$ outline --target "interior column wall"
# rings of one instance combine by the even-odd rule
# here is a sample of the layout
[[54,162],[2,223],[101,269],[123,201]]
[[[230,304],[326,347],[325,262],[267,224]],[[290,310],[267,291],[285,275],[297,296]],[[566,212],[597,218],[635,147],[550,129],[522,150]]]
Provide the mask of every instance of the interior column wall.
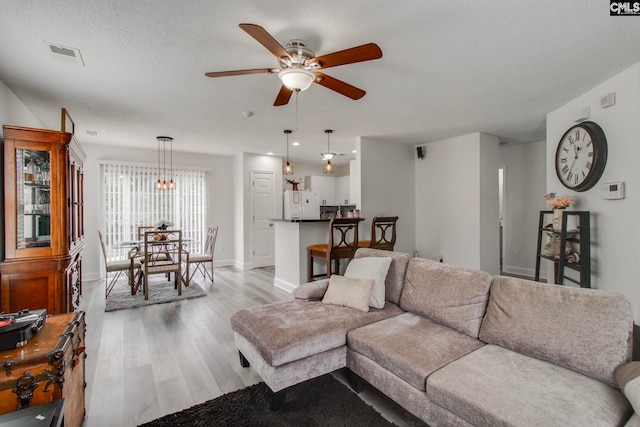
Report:
[[361,187],[360,202],[361,216],[366,219],[361,223],[359,231],[362,239],[369,239],[371,222],[374,216],[398,216],[396,244],[394,250],[412,254],[415,249],[415,209],[414,188],[415,184],[414,171],[414,155],[415,151],[413,147],[389,141],[361,138],[357,156],[360,160],[360,177]]

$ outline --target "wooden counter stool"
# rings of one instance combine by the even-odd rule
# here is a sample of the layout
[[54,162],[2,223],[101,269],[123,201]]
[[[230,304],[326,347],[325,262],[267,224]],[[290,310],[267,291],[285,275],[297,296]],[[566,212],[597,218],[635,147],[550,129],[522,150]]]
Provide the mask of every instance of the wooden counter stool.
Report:
[[333,274],[339,273],[339,259],[353,259],[358,246],[358,226],[361,218],[335,218],[330,220],[329,225],[329,243],[312,245],[307,247],[307,281],[314,281],[314,277],[324,276],[324,274],[315,276],[313,272],[313,258],[321,258],[326,260],[326,277],[329,278],[332,273],[331,265],[333,260],[334,266],[334,270]]
[[365,240],[359,241],[358,247],[363,248],[365,247],[370,248],[393,251],[396,240],[396,223],[399,217],[395,216],[393,217],[373,217],[371,224],[371,240]]

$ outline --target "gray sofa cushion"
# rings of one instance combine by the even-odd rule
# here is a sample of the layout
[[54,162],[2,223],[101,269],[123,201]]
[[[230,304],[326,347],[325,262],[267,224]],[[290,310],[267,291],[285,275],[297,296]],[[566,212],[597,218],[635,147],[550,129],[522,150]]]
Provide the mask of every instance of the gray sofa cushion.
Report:
[[384,309],[370,309],[367,313],[351,308],[325,304],[319,301],[310,301],[295,300],[243,309],[233,314],[231,318],[232,329],[252,344],[263,359],[272,366],[278,366],[345,345],[347,332],[352,329],[402,313],[403,312],[396,304],[386,304]]
[[433,372],[466,354],[484,345],[482,342],[425,318],[412,313],[405,313],[388,319],[355,329],[348,333],[347,340],[349,349],[369,358],[385,369],[391,372],[416,388],[425,391],[425,379]]
[[322,300],[327,289],[329,284],[329,279],[321,279],[323,280],[314,281],[305,283],[298,286],[293,290],[292,294],[296,299],[309,300]]
[[415,258],[410,260],[407,270],[405,287],[401,296],[400,305],[404,310],[423,315],[432,319],[439,323],[452,328],[473,338],[477,338],[480,326],[485,312],[491,280],[491,276],[485,272],[456,267],[424,259]]
[[397,252],[365,248],[361,248],[356,251],[355,258],[372,257],[391,257],[392,261],[388,271],[385,283],[385,300],[395,304],[399,304],[402,291],[405,284],[405,277],[408,263],[411,258],[409,254]]
[[629,302],[621,295],[597,290],[545,284],[508,277],[496,277],[493,282],[487,312],[480,333],[480,339],[488,343],[496,344],[523,354],[552,362],[616,386],[614,371],[617,366],[631,359],[633,319]]
[[556,426],[560,427],[575,426],[621,426],[631,415],[630,405],[619,390],[606,384],[557,365],[527,356],[493,345],[486,345],[432,374],[427,380],[427,397],[439,405],[458,415],[473,425],[492,426]]

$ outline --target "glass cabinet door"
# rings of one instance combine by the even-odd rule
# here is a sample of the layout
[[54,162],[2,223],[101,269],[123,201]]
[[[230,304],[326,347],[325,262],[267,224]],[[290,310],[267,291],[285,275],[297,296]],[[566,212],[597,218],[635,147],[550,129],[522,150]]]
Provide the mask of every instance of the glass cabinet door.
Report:
[[51,155],[50,151],[27,149],[16,149],[17,192],[16,197],[17,204],[16,208],[17,216],[17,249],[22,249],[40,247],[51,247],[50,197],[51,193],[50,176],[50,167]]

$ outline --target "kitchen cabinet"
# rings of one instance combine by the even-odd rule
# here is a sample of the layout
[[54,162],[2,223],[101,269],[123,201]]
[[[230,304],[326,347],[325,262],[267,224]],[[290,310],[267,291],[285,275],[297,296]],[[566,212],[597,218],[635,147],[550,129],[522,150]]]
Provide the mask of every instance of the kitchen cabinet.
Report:
[[50,130],[4,126],[4,148],[5,258],[0,264],[0,311],[14,312],[24,309],[47,309],[49,314],[57,314],[75,311],[80,303],[81,290],[82,252],[84,245],[84,203],[83,190],[84,178],[83,165],[86,155],[71,133]]
[[304,181],[304,187],[318,192],[320,197],[320,205],[337,205],[336,198],[336,186],[334,177],[324,176],[305,176]]
[[348,176],[335,177],[329,176],[304,176],[304,187],[313,191],[318,191],[320,198],[320,204],[324,206],[334,206],[351,203],[350,190],[350,177]]
[[347,176],[336,177],[335,180],[336,203],[342,205],[351,203],[350,190],[350,178],[347,174]]

